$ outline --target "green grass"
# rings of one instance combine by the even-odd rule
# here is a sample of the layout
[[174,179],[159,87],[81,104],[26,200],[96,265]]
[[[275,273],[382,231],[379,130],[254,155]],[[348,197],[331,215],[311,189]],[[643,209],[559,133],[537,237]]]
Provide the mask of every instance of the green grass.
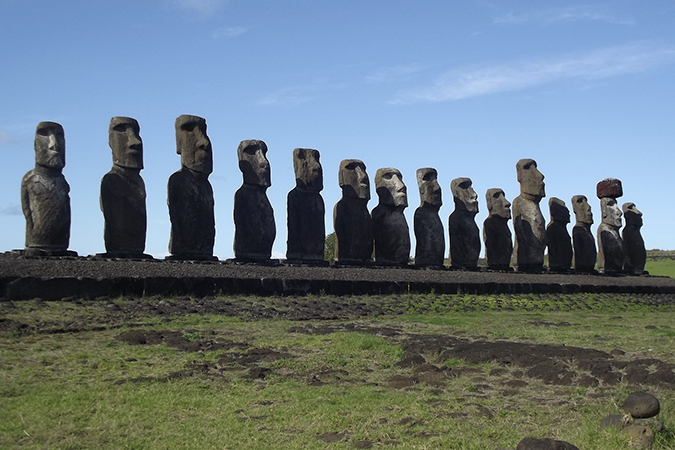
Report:
[[644,269],[650,273],[650,275],[661,276],[665,276],[675,278],[675,259],[669,258],[660,258],[656,259],[648,258]]

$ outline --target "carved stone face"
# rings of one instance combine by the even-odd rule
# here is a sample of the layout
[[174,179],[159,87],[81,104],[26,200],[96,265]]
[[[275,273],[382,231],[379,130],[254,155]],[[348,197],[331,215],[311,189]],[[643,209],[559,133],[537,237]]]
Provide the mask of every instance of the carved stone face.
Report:
[[473,213],[478,213],[478,197],[472,186],[472,182],[470,178],[462,177],[451,180],[451,190],[455,204],[457,209],[464,210]]
[[511,204],[506,198],[503,190],[499,188],[491,188],[486,191],[486,198],[489,217],[496,216],[506,219],[511,219],[511,212],[510,208]]
[[421,168],[416,171],[417,177],[417,181],[422,205],[426,204],[428,205],[440,207],[442,203],[441,187],[437,180],[437,171],[433,168]]
[[565,223],[570,223],[570,213],[563,200],[555,197],[549,198],[549,208],[552,221],[560,222]]
[[309,191],[320,192],[323,188],[323,174],[322,167],[320,163],[320,155],[318,151],[313,149],[297,148],[293,152],[293,163],[296,180],[296,185],[301,189]]
[[379,198],[380,204],[398,207],[408,207],[407,194],[407,188],[403,181],[403,177],[400,171],[394,168],[382,168],[377,170],[375,177],[375,181],[376,191]]
[[59,124],[54,122],[40,122],[37,127],[34,144],[35,156],[37,165],[53,169],[61,169],[65,167],[65,139],[63,127]]
[[576,195],[572,197],[572,204],[577,223],[589,224],[593,224],[593,216],[591,211],[591,207],[588,202],[586,196],[580,195]]
[[622,226],[622,212],[617,203],[615,199],[607,197],[603,197],[601,200],[602,223],[613,227],[618,228]]
[[237,152],[239,163],[239,167],[243,175],[244,184],[255,185],[265,187],[271,186],[271,171],[270,164],[266,156],[268,148],[265,142],[261,140],[245,140],[240,142]]
[[140,128],[138,122],[132,118],[120,116],[111,118],[109,129],[109,145],[112,150],[113,158],[113,164],[120,167],[132,169],[143,169],[143,147],[142,140],[140,136]]
[[632,202],[627,202],[622,205],[622,209],[624,214],[625,220],[627,225],[637,225],[642,226],[642,212],[637,209],[636,205]]
[[213,160],[211,143],[206,133],[206,123],[205,119],[197,116],[187,115],[181,115],[176,120],[175,127],[176,133],[177,153],[181,155],[181,165],[193,171],[208,175],[213,172]]
[[527,194],[536,197],[541,198],[545,197],[545,192],[544,175],[538,170],[536,161],[532,159],[521,159],[516,163],[517,179],[520,184],[521,194]]
[[345,197],[356,198],[366,200],[370,200],[370,194],[369,179],[366,170],[366,166],[361,160],[351,159],[341,160],[339,171],[339,184]]

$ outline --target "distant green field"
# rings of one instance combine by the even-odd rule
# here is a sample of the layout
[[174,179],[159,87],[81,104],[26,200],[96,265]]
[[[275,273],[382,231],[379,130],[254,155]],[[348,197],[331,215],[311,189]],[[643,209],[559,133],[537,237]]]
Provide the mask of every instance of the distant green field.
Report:
[[648,258],[645,268],[651,275],[660,276],[666,276],[670,277],[675,278],[675,259],[666,258],[662,258],[656,259]]

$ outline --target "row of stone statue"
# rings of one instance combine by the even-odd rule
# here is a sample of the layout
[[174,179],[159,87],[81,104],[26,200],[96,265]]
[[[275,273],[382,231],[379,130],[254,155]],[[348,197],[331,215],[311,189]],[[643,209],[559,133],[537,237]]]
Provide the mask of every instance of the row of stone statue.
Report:
[[[642,216],[633,203],[623,204],[627,225],[619,237],[622,216],[615,199],[622,195],[620,180],[608,179],[598,183],[597,194],[601,199],[602,223],[598,229],[598,252],[590,230],[593,219],[586,197],[579,195],[571,198],[577,221],[571,238],[565,226],[571,221],[569,211],[562,200],[553,197],[549,202],[551,221],[547,228],[538,205],[545,195],[543,177],[533,159],[522,159],[515,165],[522,193],[513,201],[514,241],[507,223],[511,218],[510,204],[501,188],[488,189],[486,196],[489,217],[484,221],[483,231],[488,269],[509,271],[512,263],[520,271],[542,271],[544,264],[544,252],[548,245],[549,270],[566,271],[573,267],[578,271],[592,272],[597,262],[601,271],[643,273],[646,254],[640,231]],[[335,259],[340,264],[362,264],[370,262],[374,253],[375,262],[384,265],[408,265],[411,251],[409,228],[403,212],[408,205],[406,188],[399,169],[379,168],[374,179],[379,203],[369,214],[370,184],[364,163],[354,158],[340,162],[339,180],[343,196],[334,207],[333,222],[336,236]],[[191,260],[216,260],[213,251],[215,237],[214,196],[208,177],[213,168],[211,143],[207,135],[205,118],[182,114],[175,122],[177,152],[181,157],[181,169],[170,176],[168,184],[168,205],[171,224],[168,259]],[[143,168],[143,148],[138,121],[128,117],[112,117],[109,129],[109,144],[112,150],[113,167],[101,180],[100,206],[104,216],[105,257],[126,258],[151,258],[144,254],[147,226],[145,185],[139,173]],[[26,220],[26,244],[24,253],[29,256],[51,256],[74,255],[68,248],[70,235],[70,211],[69,186],[62,173],[65,162],[65,139],[62,125],[52,122],[40,122],[35,139],[36,166],[24,176],[21,187],[22,207]],[[262,263],[270,260],[276,230],[273,209],[265,192],[272,182],[266,144],[259,140],[245,140],[240,143],[237,151],[243,182],[234,197],[235,260]],[[323,173],[317,149],[296,148],[292,155],[297,186],[288,194],[287,213],[288,238],[286,255],[289,262],[320,264],[324,259],[325,205],[320,193],[323,188]],[[415,266],[443,267],[445,255],[444,230],[438,212],[443,202],[435,168],[417,169],[417,181],[422,202],[414,213]],[[456,178],[450,183],[456,210],[449,217],[450,257],[452,267],[470,270],[477,268],[481,242],[474,218],[478,211],[477,197],[470,178]]]

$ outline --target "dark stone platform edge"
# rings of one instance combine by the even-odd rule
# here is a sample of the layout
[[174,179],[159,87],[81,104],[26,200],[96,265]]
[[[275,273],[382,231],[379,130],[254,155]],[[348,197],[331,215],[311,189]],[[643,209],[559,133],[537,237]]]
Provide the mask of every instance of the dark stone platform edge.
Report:
[[95,299],[101,297],[113,297],[123,296],[138,297],[186,295],[196,297],[235,294],[268,296],[273,295],[366,295],[421,294],[433,293],[440,294],[533,294],[610,293],[639,294],[675,294],[675,286],[623,285],[605,285],[562,283],[507,283],[489,282],[485,283],[459,282],[407,282],[348,280],[309,280],[270,278],[177,277],[155,277],[137,278],[129,277],[107,278],[85,278],[63,277],[48,278],[30,277],[0,277],[0,297],[12,300],[40,298],[44,300],[55,300],[67,298]]

